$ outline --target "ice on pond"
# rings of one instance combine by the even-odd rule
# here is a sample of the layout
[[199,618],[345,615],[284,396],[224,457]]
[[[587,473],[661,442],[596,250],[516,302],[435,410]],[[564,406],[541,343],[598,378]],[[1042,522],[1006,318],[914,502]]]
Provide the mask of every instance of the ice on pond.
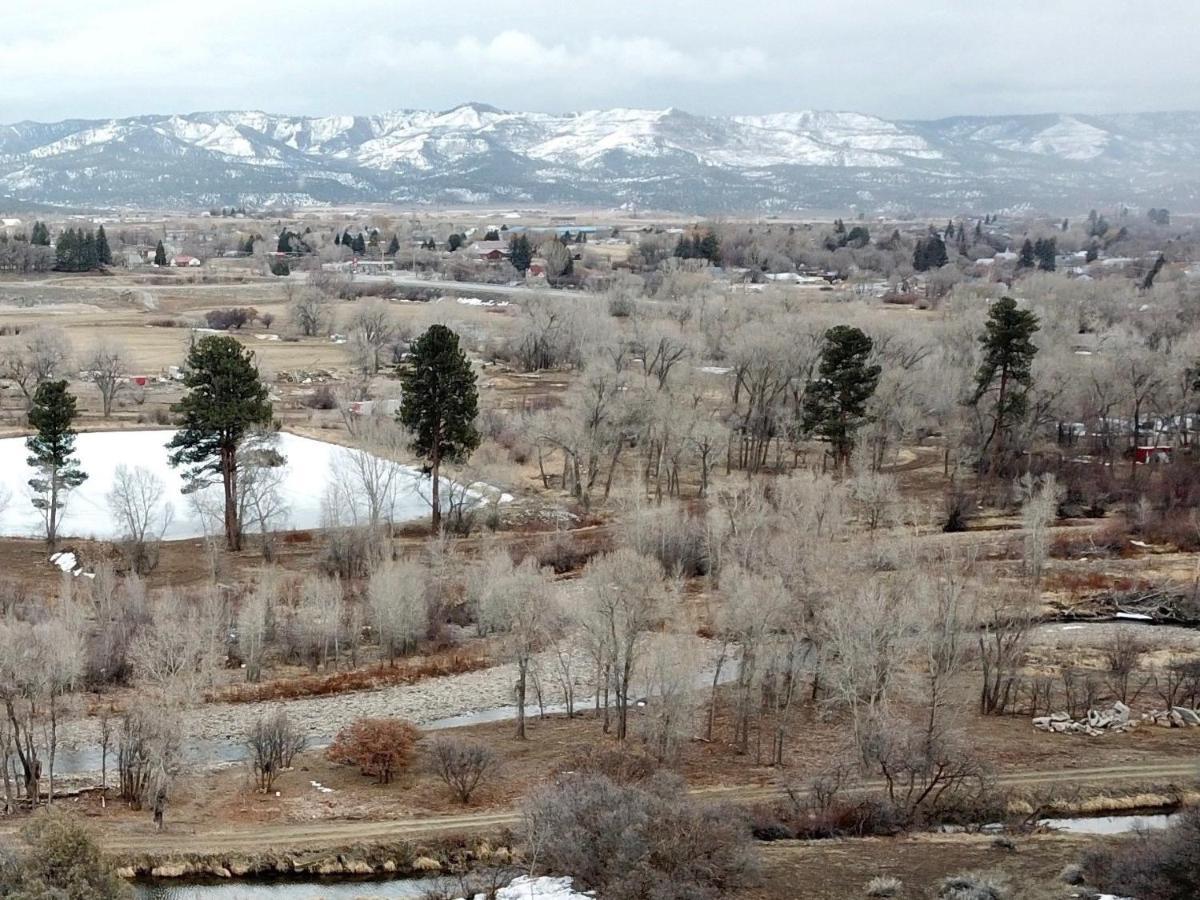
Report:
[[1124,815],[1069,818],[1054,818],[1041,820],[1038,824],[1056,830],[1075,834],[1106,835],[1127,833],[1138,829],[1145,830],[1158,830],[1166,828],[1170,823],[1171,816],[1167,814],[1150,814],[1148,815]]
[[[144,468],[163,482],[165,500],[172,505],[172,519],[163,536],[168,540],[204,536],[206,523],[211,531],[214,526],[184,492],[184,470],[170,467],[166,445],[175,433],[170,430],[83,432],[76,439],[76,455],[88,479],[69,493],[59,528],[59,536],[108,540],[121,537],[108,502],[119,466]],[[287,511],[274,526],[279,529],[308,529],[323,526],[323,502],[334,468],[351,469],[357,451],[317,440],[281,432],[275,447],[286,459],[278,489]],[[35,537],[44,532],[41,514],[31,503],[28,482],[35,474],[27,462],[28,452],[23,438],[0,439],[0,495],[11,494],[7,507],[0,515],[0,536]],[[395,523],[418,520],[429,514],[429,480],[415,467],[396,465],[386,517]],[[202,491],[210,508],[219,508],[222,490],[217,484]],[[69,567],[65,557],[56,563],[66,572],[78,567],[72,556]],[[253,522],[245,522],[246,529],[254,531]]]

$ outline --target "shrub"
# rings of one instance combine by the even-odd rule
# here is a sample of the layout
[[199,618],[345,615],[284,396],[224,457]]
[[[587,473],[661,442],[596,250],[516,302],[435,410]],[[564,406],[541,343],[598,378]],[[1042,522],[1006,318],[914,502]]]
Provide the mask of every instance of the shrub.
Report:
[[606,900],[642,900],[646,898],[688,898],[692,900],[712,900],[732,893],[755,869],[749,832],[742,816],[728,807],[700,803],[688,795],[680,779],[660,775],[640,785],[620,785],[601,775],[582,775],[560,781],[531,799],[525,808],[528,845],[539,848],[539,864],[551,871],[571,876],[581,888],[594,890]]
[[369,576],[372,569],[380,560],[382,553],[379,533],[365,526],[344,526],[328,528],[325,533],[324,545],[317,559],[317,566],[324,573],[346,579],[363,578]]
[[209,328],[220,330],[239,330],[247,324],[253,322],[258,316],[258,311],[251,307],[243,308],[230,308],[211,310],[204,315]]
[[435,770],[440,779],[453,791],[462,804],[466,804],[485,777],[496,768],[498,759],[491,749],[481,743],[447,735],[435,739],[431,748]]
[[102,854],[88,831],[78,819],[58,810],[48,809],[34,816],[21,831],[28,848],[24,854],[0,855],[0,897],[63,898],[67,900],[115,900],[132,896],[132,890],[116,874],[111,864]]
[[323,410],[331,410],[337,408],[337,400],[334,391],[330,385],[324,384],[317,387],[312,394],[307,397],[305,402],[308,407],[312,409]]
[[998,878],[979,873],[964,873],[950,876],[941,882],[937,896],[943,900],[1006,900],[1009,894],[1006,884]]
[[1159,831],[1143,831],[1115,846],[1102,846],[1088,852],[1081,863],[1088,882],[1105,891],[1119,895],[1136,897],[1140,900],[1192,900],[1200,895],[1200,808],[1191,808],[1177,815],[1167,829]]
[[639,553],[657,558],[667,575],[694,577],[708,574],[710,565],[707,529],[702,518],[693,514],[681,504],[665,504],[665,505],[639,511],[632,519],[626,535],[629,543]]
[[994,837],[991,843],[992,849],[1001,850],[1008,852],[1016,852],[1018,848],[1016,842],[1010,837],[1006,835],[1001,835]]
[[627,318],[633,316],[636,311],[636,302],[632,296],[625,295],[611,297],[608,302],[608,311],[609,315],[615,318]]
[[660,764],[653,756],[634,750],[613,747],[609,745],[598,745],[575,755],[569,766],[570,770],[577,773],[603,776],[618,784],[632,784],[647,781],[659,771]]
[[864,886],[864,896],[871,898],[892,898],[898,895],[902,887],[901,880],[893,876],[875,876]]
[[1078,885],[1083,884],[1085,880],[1083,870],[1081,866],[1076,864],[1067,864],[1060,873],[1059,879],[1065,883],[1071,885]]
[[534,554],[540,567],[551,567],[556,574],[564,574],[582,568],[594,553],[583,546],[570,531],[555,531],[544,538],[536,548]]
[[389,784],[395,774],[409,764],[415,744],[421,733],[411,722],[396,718],[362,718],[339,731],[327,752],[327,757],[333,762],[345,765],[356,765],[364,775],[373,776],[378,784]]
[[972,497],[964,491],[956,489],[948,492],[944,499],[944,506],[945,514],[944,518],[943,531],[947,533],[967,531],[969,518],[972,511],[974,501]]

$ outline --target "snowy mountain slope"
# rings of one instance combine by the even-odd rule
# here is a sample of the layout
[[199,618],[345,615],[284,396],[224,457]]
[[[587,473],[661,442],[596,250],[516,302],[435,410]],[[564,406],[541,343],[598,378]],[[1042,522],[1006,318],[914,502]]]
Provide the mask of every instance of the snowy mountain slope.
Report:
[[933,121],[891,121],[859,113],[817,111],[729,117],[698,116],[681,110],[607,109],[559,115],[505,111],[481,104],[467,104],[448,111],[403,110],[372,116],[298,117],[239,111],[0,125],[0,205],[41,204],[72,206],[154,205],[189,207],[286,199],[289,203],[380,202],[511,202],[646,206],[700,212],[905,208],[920,211],[983,209],[1021,204],[1048,209],[1121,202],[1200,210],[1200,113],[959,117]]

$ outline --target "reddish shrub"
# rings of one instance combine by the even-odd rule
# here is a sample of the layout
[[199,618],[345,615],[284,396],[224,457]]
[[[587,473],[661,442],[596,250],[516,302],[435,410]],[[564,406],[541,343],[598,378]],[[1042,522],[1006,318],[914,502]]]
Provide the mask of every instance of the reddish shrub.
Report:
[[327,752],[328,759],[338,764],[358,766],[362,774],[375,777],[377,784],[389,784],[395,773],[406,767],[411,760],[413,749],[420,736],[420,731],[411,722],[396,718],[363,718],[339,731]]
[[205,697],[211,702],[249,703],[286,700],[356,691],[377,689],[386,686],[410,684],[432,677],[439,677],[480,670],[491,665],[487,655],[457,651],[433,655],[395,666],[381,664],[363,669],[279,680],[256,684],[235,686]]

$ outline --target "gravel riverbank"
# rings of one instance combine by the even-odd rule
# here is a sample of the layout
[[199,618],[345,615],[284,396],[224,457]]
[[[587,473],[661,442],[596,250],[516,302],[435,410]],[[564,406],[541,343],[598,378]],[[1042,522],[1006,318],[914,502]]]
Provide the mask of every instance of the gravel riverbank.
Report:
[[[416,684],[285,701],[241,704],[215,703],[189,708],[183,714],[184,743],[240,745],[249,726],[267,710],[283,704],[289,715],[309,736],[311,746],[328,743],[339,729],[362,717],[401,717],[423,726],[449,718],[479,714],[511,706],[514,701],[516,665],[504,664],[481,670],[429,679]],[[81,718],[60,725],[59,747],[67,751],[86,751],[99,745],[99,723],[95,719]],[[594,695],[594,673],[586,653],[577,649],[573,654],[574,693],[577,705],[583,708]],[[538,660],[547,707],[562,705],[563,697],[556,673],[558,663],[554,653],[543,653]],[[714,642],[698,640],[693,656],[699,666],[698,687],[710,681],[718,649]],[[528,690],[527,713],[537,714],[537,698],[532,684]]]

